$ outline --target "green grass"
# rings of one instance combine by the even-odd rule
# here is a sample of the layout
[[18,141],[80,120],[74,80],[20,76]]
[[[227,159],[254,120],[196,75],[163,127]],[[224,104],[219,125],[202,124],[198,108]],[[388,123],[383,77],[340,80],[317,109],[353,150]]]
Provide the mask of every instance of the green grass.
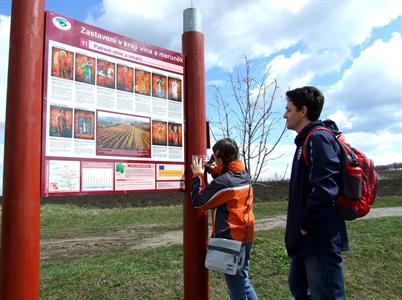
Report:
[[260,202],[254,203],[254,211],[255,217],[257,220],[263,218],[265,218],[273,216],[286,214],[288,203],[287,201],[276,201],[272,202]]
[[[181,228],[183,216],[182,206],[156,207],[106,208],[108,209],[92,208],[83,208],[72,205],[46,204],[41,206],[41,233],[43,238],[58,237],[67,237],[80,235],[84,235],[90,233],[94,234],[109,231],[132,228],[138,225],[160,225],[159,228],[154,228],[154,230],[164,231]],[[254,204],[254,211],[256,220],[273,216],[286,214],[287,206],[287,201],[276,201],[274,202],[258,202]],[[390,196],[388,197],[379,197],[376,201],[374,207],[389,207],[402,206],[402,196]]]
[[[52,261],[42,264],[41,271],[41,299],[182,299],[183,295],[182,270],[182,248],[177,246],[145,251],[117,252],[97,256],[66,261]],[[345,261],[346,292],[348,299],[400,299],[402,287],[402,253],[402,217],[393,217],[349,222],[348,227],[351,250],[344,255]],[[284,248],[283,241],[284,229],[258,232],[250,265],[250,275],[260,299],[290,299],[287,283],[287,277],[289,261]],[[227,299],[225,282],[221,274],[212,271],[211,277],[212,285],[212,299]]]
[[[101,255],[73,258],[66,260],[47,260],[41,264],[41,299],[183,299],[182,268],[182,246],[169,247],[147,250],[105,252]],[[345,254],[345,267],[347,299],[401,299],[402,257],[402,217],[394,217],[347,222],[351,251]],[[86,236],[93,233],[100,234],[116,230],[134,229],[151,224],[148,234],[154,234],[163,231],[181,228],[183,215],[182,206],[131,208],[111,208],[107,209],[83,208],[72,205],[47,204],[41,206],[41,231],[43,240],[53,237]],[[291,299],[287,286],[288,260],[283,242],[284,229],[257,232],[255,245],[252,256],[250,276],[261,299]],[[257,202],[254,209],[257,220],[272,216],[286,214],[287,202]],[[213,299],[227,299],[225,282],[221,274],[212,271],[211,275]],[[378,197],[374,207],[389,207],[402,206],[402,196]]]
[[347,252],[345,256],[345,272],[348,279],[347,284],[348,299],[401,299],[402,295],[402,217],[390,217],[371,220],[365,220],[348,223],[348,231],[351,251]]
[[[89,234],[94,234],[109,231],[131,228],[140,225],[156,225],[160,224],[159,231],[166,231],[174,229],[180,229],[182,225],[183,215],[183,211],[182,206],[156,207],[152,207],[110,208],[106,209],[92,208],[83,208],[72,205],[45,204],[41,206],[41,233],[43,238],[65,237]],[[287,207],[287,202],[281,201],[275,202],[260,202],[255,204],[254,211],[257,219],[278,215],[285,214]]]
[[181,207],[177,206],[166,207],[118,208],[101,209],[97,208],[83,208],[71,205],[46,204],[41,206],[41,229],[42,237],[49,237],[68,236],[72,234],[75,236],[80,233],[92,233],[122,229],[128,228],[136,225],[153,224],[163,224],[160,226],[167,230],[178,229],[181,225],[183,216]]
[[117,252],[84,259],[77,259],[67,262],[53,262],[43,264],[41,268],[41,299],[181,299],[183,287],[182,280],[182,248],[177,246],[163,249],[145,251]]
[[386,196],[382,197],[377,197],[373,207],[377,208],[384,207],[395,207],[402,206],[402,196]]
[[[287,208],[287,201],[276,201],[272,202],[258,202],[254,204],[254,212],[257,219],[264,218],[272,216],[286,214]],[[373,207],[375,208],[386,207],[395,207],[402,206],[402,196],[385,196],[381,197],[377,197]]]

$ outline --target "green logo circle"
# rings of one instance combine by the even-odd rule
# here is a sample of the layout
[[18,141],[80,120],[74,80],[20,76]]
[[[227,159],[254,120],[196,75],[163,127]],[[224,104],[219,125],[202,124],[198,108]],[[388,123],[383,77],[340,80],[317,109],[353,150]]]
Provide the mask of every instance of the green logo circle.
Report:
[[71,23],[66,19],[62,17],[58,16],[59,17],[54,17],[52,20],[53,24],[59,29],[65,31],[71,29]]

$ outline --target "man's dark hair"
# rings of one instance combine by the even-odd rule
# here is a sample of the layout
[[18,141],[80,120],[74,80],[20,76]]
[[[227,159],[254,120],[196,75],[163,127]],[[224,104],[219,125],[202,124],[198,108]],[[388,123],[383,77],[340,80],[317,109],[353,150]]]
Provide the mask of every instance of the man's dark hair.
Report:
[[310,121],[316,121],[320,116],[324,103],[324,96],[320,90],[314,87],[310,86],[304,86],[306,87],[299,88],[285,92],[289,102],[290,100],[297,108],[299,111],[303,106],[307,106],[307,116]]
[[225,166],[232,161],[237,160],[239,156],[239,151],[238,147],[236,143],[233,139],[229,138],[224,138],[215,143],[212,149],[214,153],[218,152],[217,156],[220,158]]

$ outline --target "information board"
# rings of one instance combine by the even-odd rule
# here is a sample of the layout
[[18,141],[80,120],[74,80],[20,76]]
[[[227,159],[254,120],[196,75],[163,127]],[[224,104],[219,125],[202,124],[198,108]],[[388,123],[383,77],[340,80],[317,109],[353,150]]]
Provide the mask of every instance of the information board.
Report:
[[147,44],[65,17],[53,12],[46,12],[46,19],[43,103],[42,153],[42,196],[95,194],[100,193],[123,193],[139,191],[176,191],[184,189],[184,103],[183,84],[184,56],[179,53]]

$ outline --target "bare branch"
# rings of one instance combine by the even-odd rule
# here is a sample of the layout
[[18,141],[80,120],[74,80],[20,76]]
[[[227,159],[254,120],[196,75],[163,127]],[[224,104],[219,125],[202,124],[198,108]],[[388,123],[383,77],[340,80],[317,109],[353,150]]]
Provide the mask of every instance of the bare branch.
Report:
[[213,105],[216,118],[213,128],[219,131],[223,137],[229,137],[234,138],[238,142],[240,150],[240,156],[252,178],[252,182],[256,182],[261,174],[265,171],[269,162],[276,158],[272,158],[272,154],[282,138],[284,134],[284,129],[278,127],[281,119],[273,110],[279,88],[276,80],[268,80],[270,75],[271,67],[267,68],[261,73],[254,69],[253,62],[245,53],[243,56],[243,67],[235,72],[228,74],[231,91],[231,96],[224,97],[219,87],[214,86],[215,90],[215,105]]

